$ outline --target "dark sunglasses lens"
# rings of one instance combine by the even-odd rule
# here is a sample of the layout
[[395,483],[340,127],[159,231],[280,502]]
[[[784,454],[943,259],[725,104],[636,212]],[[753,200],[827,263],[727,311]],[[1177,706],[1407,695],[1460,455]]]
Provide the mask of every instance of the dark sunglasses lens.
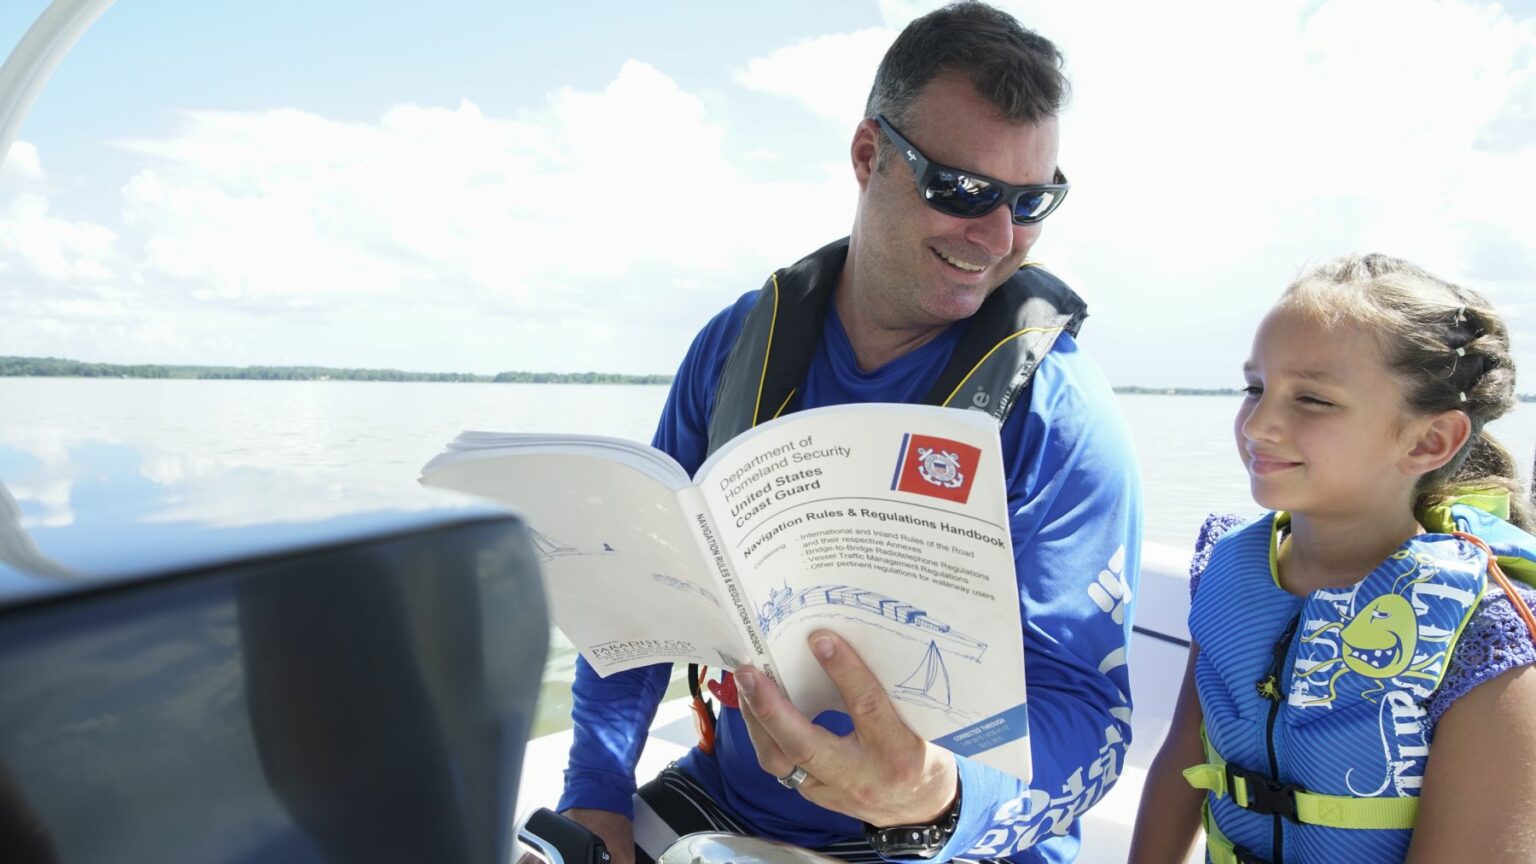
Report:
[[969,218],[982,215],[995,207],[1000,199],[1000,191],[987,181],[977,180],[962,173],[947,169],[935,170],[925,189],[925,197],[937,209],[957,216]]
[[1017,222],[1030,222],[1037,221],[1050,213],[1057,204],[1059,197],[1057,192],[1045,190],[1021,194],[1014,206],[1014,217]]

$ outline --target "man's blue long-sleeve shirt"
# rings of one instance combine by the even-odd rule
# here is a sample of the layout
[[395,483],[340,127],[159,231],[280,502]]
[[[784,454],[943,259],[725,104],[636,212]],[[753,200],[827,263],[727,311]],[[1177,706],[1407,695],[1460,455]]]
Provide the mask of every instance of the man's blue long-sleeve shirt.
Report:
[[[1003,772],[957,757],[963,794],[959,826],[940,857],[1007,857],[1016,861],[1071,861],[1078,848],[1076,818],[1114,785],[1130,739],[1130,703],[1126,656],[1140,547],[1141,499],[1133,446],[1111,389],[1071,336],[1063,333],[1036,371],[1027,404],[1018,406],[1001,429],[1022,619],[1034,778],[1028,787]],[[561,808],[586,807],[632,814],[634,767],[671,670],[664,664],[601,678],[581,659],[573,687],[575,735]],[[859,834],[859,824],[851,818],[816,807],[760,769],[739,711],[723,707],[713,757],[694,749],[680,764],[724,806],[763,836],[814,848]],[[856,402],[920,402],[949,359],[963,328],[956,327],[872,372],[862,373],[834,309],[830,310],[796,405],[801,408]],[[674,381],[653,444],[694,472],[706,456],[708,420],[724,362],[757,296],[753,291],[715,317],[694,340]],[[821,722],[838,733],[849,731],[845,716]]]

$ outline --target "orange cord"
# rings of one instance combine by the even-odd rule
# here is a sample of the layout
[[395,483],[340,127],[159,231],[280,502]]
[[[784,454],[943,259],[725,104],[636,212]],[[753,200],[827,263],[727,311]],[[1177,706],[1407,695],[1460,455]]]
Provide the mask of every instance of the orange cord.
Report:
[[707,754],[713,754],[715,743],[715,717],[708,704],[704,701],[699,682],[702,682],[707,674],[708,667],[700,665],[697,678],[693,678],[690,670],[690,689],[692,693],[692,705],[699,737],[699,749]]
[[1482,549],[1487,555],[1489,573],[1509,598],[1511,605],[1524,621],[1532,636],[1532,640],[1536,643],[1536,617],[1520,595],[1516,591],[1508,578],[1499,566],[1495,555],[1490,548],[1482,539],[1470,534],[1458,531],[1451,533]]

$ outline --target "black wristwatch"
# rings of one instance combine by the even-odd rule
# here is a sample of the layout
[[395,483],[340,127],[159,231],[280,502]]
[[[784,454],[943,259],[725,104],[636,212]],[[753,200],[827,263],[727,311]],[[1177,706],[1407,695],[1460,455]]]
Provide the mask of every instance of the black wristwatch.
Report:
[[924,860],[933,859],[948,842],[955,832],[960,812],[960,796],[958,788],[956,797],[950,809],[930,824],[893,826],[881,828],[862,822],[863,835],[877,853],[886,859]]

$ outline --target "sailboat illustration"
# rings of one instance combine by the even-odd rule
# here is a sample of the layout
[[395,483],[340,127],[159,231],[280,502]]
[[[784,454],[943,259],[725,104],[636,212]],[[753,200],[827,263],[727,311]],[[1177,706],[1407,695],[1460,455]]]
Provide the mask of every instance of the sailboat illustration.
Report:
[[952,704],[949,674],[944,662],[942,653],[935,642],[930,640],[928,648],[912,673],[894,688],[892,695],[902,700],[948,710]]
[[560,557],[608,553],[617,551],[605,541],[600,550],[584,551],[576,547],[568,545],[530,527],[529,532],[532,538],[536,551],[546,563]]

